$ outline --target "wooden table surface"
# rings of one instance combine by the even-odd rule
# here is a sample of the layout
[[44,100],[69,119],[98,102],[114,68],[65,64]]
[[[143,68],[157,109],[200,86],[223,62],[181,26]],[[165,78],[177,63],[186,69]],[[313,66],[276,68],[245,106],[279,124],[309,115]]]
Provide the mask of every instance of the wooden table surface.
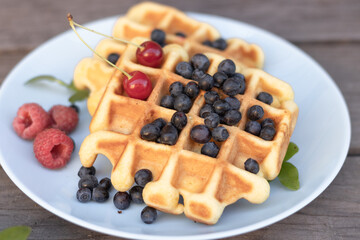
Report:
[[[352,137],[350,149],[344,165],[337,177],[327,189],[316,199],[297,213],[279,222],[267,227],[241,236],[237,236],[229,239],[360,239],[360,112],[360,0],[306,0],[300,1],[277,0],[273,1],[247,0],[239,1],[235,0],[187,1],[172,0],[162,1],[186,11],[192,11],[219,15],[247,22],[270,31],[290,41],[306,52],[320,63],[334,79],[344,95],[350,110],[352,125]],[[130,6],[138,1],[124,0],[120,1],[112,0],[108,1],[80,0],[45,1],[39,0],[26,1],[12,0],[0,0],[0,84],[15,64],[30,51],[48,39],[70,28],[65,20],[66,12],[71,12],[82,23],[109,16],[125,13]],[[16,187],[0,166],[0,230],[13,225],[28,225],[33,229],[29,239],[116,239],[116,238],[92,231],[67,222],[44,209],[30,199]]]

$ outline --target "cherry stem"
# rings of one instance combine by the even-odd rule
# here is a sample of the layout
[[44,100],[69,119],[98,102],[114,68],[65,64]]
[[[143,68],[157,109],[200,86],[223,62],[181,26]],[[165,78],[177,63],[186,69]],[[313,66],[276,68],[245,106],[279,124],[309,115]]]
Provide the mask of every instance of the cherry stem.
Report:
[[[72,14],[68,13],[67,18],[69,22],[70,26],[78,37],[92,52],[105,61],[110,65],[122,72],[122,73],[128,77],[128,79],[132,78],[132,76],[125,71],[115,65],[99,54],[84,41],[81,37],[76,30],[75,26],[73,25],[79,26],[79,24],[76,24],[73,20]],[[83,28],[87,30],[89,30],[93,32],[98,33],[94,31],[81,26],[81,28]],[[107,35],[101,34],[99,34],[105,36]]]

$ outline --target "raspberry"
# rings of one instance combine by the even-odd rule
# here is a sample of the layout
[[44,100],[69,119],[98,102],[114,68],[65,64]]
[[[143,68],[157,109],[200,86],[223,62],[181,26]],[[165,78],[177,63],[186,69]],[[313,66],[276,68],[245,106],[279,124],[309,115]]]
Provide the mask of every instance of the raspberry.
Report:
[[76,111],[74,108],[61,105],[55,105],[49,110],[49,114],[51,119],[52,124],[50,125],[54,128],[56,128],[61,130],[68,134],[73,131],[76,127],[79,119]]
[[37,135],[34,141],[33,148],[35,156],[42,165],[47,168],[53,169],[60,168],[66,165],[70,159],[74,146],[72,139],[66,135],[63,131],[56,129],[51,128],[43,131]]
[[14,119],[12,124],[15,131],[20,137],[24,139],[31,140],[35,138],[37,134],[49,126],[50,122],[50,118],[46,111],[39,105],[35,103],[28,103],[21,106],[18,110],[17,115]]

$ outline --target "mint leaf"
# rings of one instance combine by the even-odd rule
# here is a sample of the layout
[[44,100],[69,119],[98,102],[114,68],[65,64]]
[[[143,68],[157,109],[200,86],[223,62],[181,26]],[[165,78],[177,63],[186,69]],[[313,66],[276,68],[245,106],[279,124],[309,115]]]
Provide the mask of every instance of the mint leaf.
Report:
[[67,88],[70,88],[70,85],[61,80],[56,78],[56,77],[49,75],[42,75],[32,78],[26,82],[25,81],[25,85],[31,84],[37,82],[44,80],[52,82],[55,82]]
[[69,83],[68,88],[74,91],[80,91],[75,87],[73,79],[70,84]]
[[87,98],[88,98],[89,94],[90,93],[88,89],[84,89],[86,90],[76,90],[76,91],[69,99],[70,102],[73,103],[77,101],[81,101]]
[[288,148],[286,154],[284,158],[284,162],[288,161],[292,156],[296,154],[299,150],[298,146],[295,143],[291,142],[290,142],[288,146]]
[[4,239],[19,240],[26,240],[30,234],[31,232],[31,228],[26,226],[15,226],[13,227],[7,228],[0,232],[0,239]]
[[298,171],[296,167],[292,164],[288,162],[283,162],[282,167],[278,176],[279,179],[282,185],[283,185],[289,189],[292,190],[298,190],[300,186],[299,179]]

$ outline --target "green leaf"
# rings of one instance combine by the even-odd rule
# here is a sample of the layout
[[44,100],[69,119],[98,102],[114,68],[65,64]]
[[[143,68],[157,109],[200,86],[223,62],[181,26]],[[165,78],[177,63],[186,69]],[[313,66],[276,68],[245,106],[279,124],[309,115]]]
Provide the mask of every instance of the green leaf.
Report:
[[46,80],[46,81],[55,82],[69,89],[71,89],[70,85],[61,80],[56,78],[56,77],[49,75],[39,75],[41,76],[37,76],[33,78],[32,78],[26,82],[25,81],[25,85],[26,85],[41,81]]
[[86,90],[77,90],[69,99],[70,102],[73,103],[77,101],[81,101],[87,99],[89,95],[89,93],[90,93],[88,89],[84,89]]
[[26,240],[31,232],[31,228],[27,226],[16,226],[8,228],[0,232],[0,240]]
[[296,154],[299,150],[298,146],[295,143],[291,142],[290,142],[288,146],[288,148],[286,154],[284,158],[284,162],[288,161],[292,156]]
[[278,176],[279,179],[282,185],[283,185],[289,189],[294,190],[298,190],[300,186],[299,180],[299,176],[297,168],[292,164],[288,162],[283,162],[282,167]]
[[70,84],[69,83],[68,88],[74,91],[80,91],[75,87],[73,79]]

